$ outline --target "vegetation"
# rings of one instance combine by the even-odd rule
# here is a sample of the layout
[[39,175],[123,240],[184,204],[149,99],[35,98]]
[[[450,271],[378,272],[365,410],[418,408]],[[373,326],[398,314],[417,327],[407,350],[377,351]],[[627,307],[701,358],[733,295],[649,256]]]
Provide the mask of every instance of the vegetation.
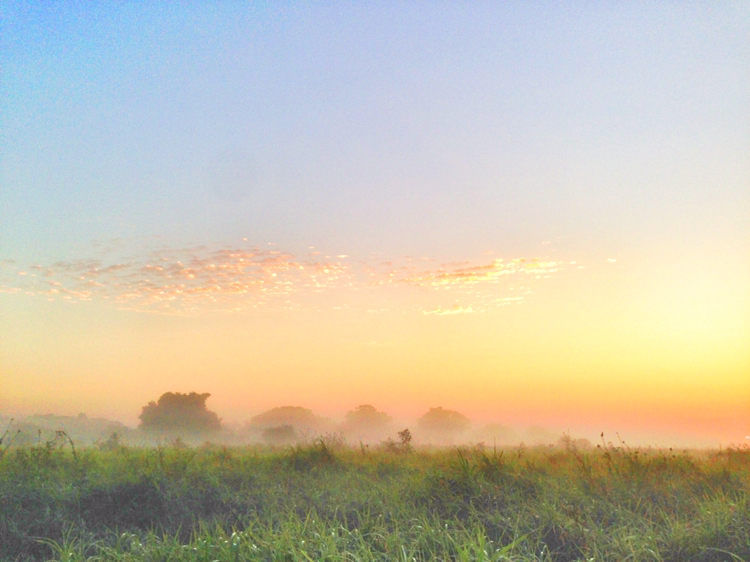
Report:
[[471,425],[470,420],[462,414],[456,411],[444,409],[441,406],[436,408],[432,408],[417,421],[417,425],[419,429],[431,435],[441,437],[448,437],[454,434],[466,431]]
[[170,447],[130,448],[116,441],[74,451],[72,442],[61,437],[34,446],[10,447],[0,459],[0,560],[166,560],[189,561],[238,560],[606,560],[729,561],[750,560],[750,452],[748,448],[699,453],[633,449],[608,445],[581,451],[568,439],[562,448],[487,450],[483,447],[424,450],[410,448],[410,433],[401,432],[399,447],[347,448],[339,437],[331,436],[291,448],[254,447],[228,448],[208,444],[194,449],[177,440]]
[[391,423],[392,419],[389,415],[384,412],[377,410],[373,405],[365,404],[357,407],[346,414],[342,429],[345,433],[356,436],[361,439],[366,439],[376,437],[387,432],[388,428]]
[[280,425],[282,426],[269,427],[263,430],[262,436],[264,440],[270,443],[280,444],[285,443],[292,443],[297,440],[297,436],[292,425]]
[[174,432],[193,434],[201,434],[215,432],[221,430],[221,421],[216,413],[207,409],[206,400],[210,397],[209,393],[200,394],[193,392],[187,394],[167,392],[161,396],[157,402],[151,402],[143,408],[139,417],[141,421],[140,428],[144,430],[169,433]]
[[305,433],[317,430],[324,426],[326,421],[313,413],[312,410],[296,406],[283,406],[274,408],[253,417],[248,425],[248,428],[257,427],[265,429],[272,427],[276,427],[291,426],[293,430]]

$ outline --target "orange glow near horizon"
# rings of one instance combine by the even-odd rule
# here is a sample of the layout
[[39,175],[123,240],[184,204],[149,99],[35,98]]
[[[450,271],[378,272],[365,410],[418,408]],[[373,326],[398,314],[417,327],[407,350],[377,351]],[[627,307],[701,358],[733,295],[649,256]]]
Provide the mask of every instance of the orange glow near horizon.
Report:
[[[350,273],[341,287],[341,265],[315,266],[324,276],[339,271],[308,292],[310,277],[287,280],[282,307],[267,304],[233,312],[208,307],[186,315],[178,298],[158,316],[137,310],[116,310],[109,298],[79,302],[67,300],[40,301],[33,295],[10,295],[35,302],[36,312],[51,319],[44,329],[20,327],[7,359],[5,401],[28,411],[83,411],[136,423],[141,406],[167,391],[211,391],[210,406],[226,419],[241,421],[277,405],[302,405],[335,419],[361,403],[371,403],[399,418],[413,419],[437,405],[464,412],[478,424],[533,425],[675,431],[730,441],[747,433],[750,363],[745,345],[748,331],[741,312],[724,306],[738,294],[725,293],[723,299],[694,304],[687,289],[660,302],[622,290],[628,277],[614,260],[584,267],[547,260],[496,260],[475,266],[465,263],[452,267],[386,264],[380,277],[370,270],[362,281]],[[22,352],[31,334],[47,343],[33,357]],[[279,283],[268,273],[260,274],[272,284]],[[234,276],[246,276],[245,268],[237,267]],[[194,292],[183,298],[195,307]],[[428,314],[438,308],[455,314]],[[673,308],[678,300],[686,299],[682,309]],[[231,292],[232,276],[224,282]]]

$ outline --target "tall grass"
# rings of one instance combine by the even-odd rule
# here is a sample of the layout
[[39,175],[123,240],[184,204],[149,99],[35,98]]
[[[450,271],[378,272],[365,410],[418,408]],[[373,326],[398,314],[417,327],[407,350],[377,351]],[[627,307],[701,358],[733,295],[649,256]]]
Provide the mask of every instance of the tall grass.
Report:
[[488,451],[480,447],[443,450],[348,449],[335,440],[323,439],[288,449],[167,446],[153,449],[115,447],[108,450],[74,448],[64,440],[23,448],[9,448],[0,460],[0,560],[191,560],[560,560],[750,561],[750,449],[698,452],[633,449],[605,445],[588,451],[572,447]]

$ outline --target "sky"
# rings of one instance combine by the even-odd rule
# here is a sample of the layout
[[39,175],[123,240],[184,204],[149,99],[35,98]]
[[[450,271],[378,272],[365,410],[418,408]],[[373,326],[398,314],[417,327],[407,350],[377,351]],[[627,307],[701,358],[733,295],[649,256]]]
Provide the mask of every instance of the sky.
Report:
[[704,443],[745,443],[750,427],[750,11],[747,2],[629,3],[352,2],[56,3],[0,0],[0,415],[85,414],[137,424],[142,407],[166,392],[211,392],[208,407],[239,423],[273,406],[302,406],[336,419],[365,402],[400,419],[415,419],[434,406],[460,411],[474,422],[632,435],[657,444],[686,434]]

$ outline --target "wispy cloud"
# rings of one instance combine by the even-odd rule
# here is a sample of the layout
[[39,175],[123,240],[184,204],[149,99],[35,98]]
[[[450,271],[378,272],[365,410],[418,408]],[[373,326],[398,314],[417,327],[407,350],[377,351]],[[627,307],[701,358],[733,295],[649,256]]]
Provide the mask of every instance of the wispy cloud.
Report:
[[303,294],[395,287],[413,287],[432,292],[447,289],[463,294],[468,304],[454,306],[437,303],[432,308],[416,309],[425,314],[444,315],[474,313],[523,301],[524,287],[506,283],[509,294],[501,295],[491,287],[503,281],[547,277],[555,274],[563,268],[559,262],[534,259],[495,259],[487,263],[464,262],[441,264],[427,258],[409,258],[385,260],[356,260],[345,254],[326,256],[312,248],[300,257],[280,250],[252,247],[234,247],[214,248],[200,246],[192,248],[152,250],[129,256],[61,261],[50,264],[32,264],[22,268],[10,260],[1,261],[0,292],[21,293],[56,300],[106,300],[123,309],[172,313],[188,313],[208,309],[241,311],[267,306],[300,307]]
[[475,312],[471,306],[465,307],[455,305],[449,308],[438,308],[431,310],[425,311],[421,311],[427,315],[435,315],[442,316],[446,315],[463,314]]
[[395,282],[435,288],[471,285],[482,283],[497,283],[504,276],[523,274],[538,277],[550,275],[559,271],[562,267],[560,263],[552,261],[544,261],[520,258],[507,261],[496,259],[490,263],[481,265],[472,265],[467,262],[452,266],[447,265],[434,270],[419,271],[401,270],[392,270],[389,274],[388,282]]

